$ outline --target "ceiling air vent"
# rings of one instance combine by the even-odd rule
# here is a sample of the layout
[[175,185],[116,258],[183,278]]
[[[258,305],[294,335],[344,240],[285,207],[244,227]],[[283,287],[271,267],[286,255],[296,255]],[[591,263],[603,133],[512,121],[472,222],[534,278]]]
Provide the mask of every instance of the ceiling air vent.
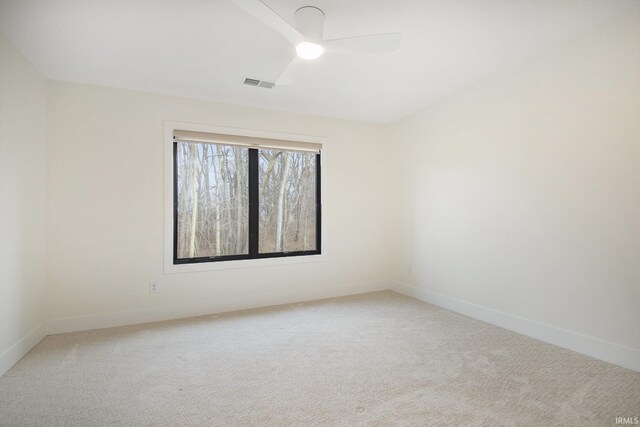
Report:
[[267,88],[272,89],[275,85],[275,83],[266,81],[262,81],[257,79],[248,78],[244,78],[244,83],[245,85],[262,87],[263,88]]

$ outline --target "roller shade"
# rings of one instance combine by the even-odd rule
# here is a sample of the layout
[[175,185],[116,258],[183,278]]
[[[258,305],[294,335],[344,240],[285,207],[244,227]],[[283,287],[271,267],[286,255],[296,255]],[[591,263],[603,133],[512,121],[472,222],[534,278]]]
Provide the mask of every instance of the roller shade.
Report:
[[251,148],[264,149],[272,149],[290,151],[301,151],[313,153],[320,153],[323,144],[298,141],[263,138],[255,137],[232,135],[180,130],[174,130],[174,139],[179,142],[193,142],[202,143],[221,144]]

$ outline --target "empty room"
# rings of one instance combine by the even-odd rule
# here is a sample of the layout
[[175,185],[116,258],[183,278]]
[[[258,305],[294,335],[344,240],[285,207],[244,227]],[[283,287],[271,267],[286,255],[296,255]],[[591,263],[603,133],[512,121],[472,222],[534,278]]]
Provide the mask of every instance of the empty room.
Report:
[[0,0],[0,426],[640,426],[640,0]]

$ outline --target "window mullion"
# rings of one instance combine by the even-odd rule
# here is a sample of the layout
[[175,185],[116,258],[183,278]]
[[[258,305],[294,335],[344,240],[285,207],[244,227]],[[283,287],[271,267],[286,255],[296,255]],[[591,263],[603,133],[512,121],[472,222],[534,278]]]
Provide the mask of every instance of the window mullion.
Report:
[[249,234],[249,254],[251,258],[256,258],[258,254],[259,242],[259,237],[258,233],[259,227],[259,165],[258,149],[249,149]]

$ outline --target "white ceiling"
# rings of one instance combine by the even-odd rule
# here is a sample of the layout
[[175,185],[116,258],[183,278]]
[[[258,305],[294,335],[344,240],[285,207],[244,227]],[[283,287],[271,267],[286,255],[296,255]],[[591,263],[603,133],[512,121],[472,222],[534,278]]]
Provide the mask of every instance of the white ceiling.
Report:
[[572,38],[637,10],[640,4],[637,0],[266,0],[268,5],[291,23],[295,9],[311,4],[325,11],[325,39],[384,32],[401,32],[403,39],[400,51],[383,54],[331,54],[304,65],[293,85],[266,89],[242,85],[244,76],[274,81],[294,54],[294,49],[285,39],[227,0],[0,0],[0,33],[15,46],[48,78],[175,95],[206,100],[372,122],[391,122],[433,103],[487,76],[519,63]]

